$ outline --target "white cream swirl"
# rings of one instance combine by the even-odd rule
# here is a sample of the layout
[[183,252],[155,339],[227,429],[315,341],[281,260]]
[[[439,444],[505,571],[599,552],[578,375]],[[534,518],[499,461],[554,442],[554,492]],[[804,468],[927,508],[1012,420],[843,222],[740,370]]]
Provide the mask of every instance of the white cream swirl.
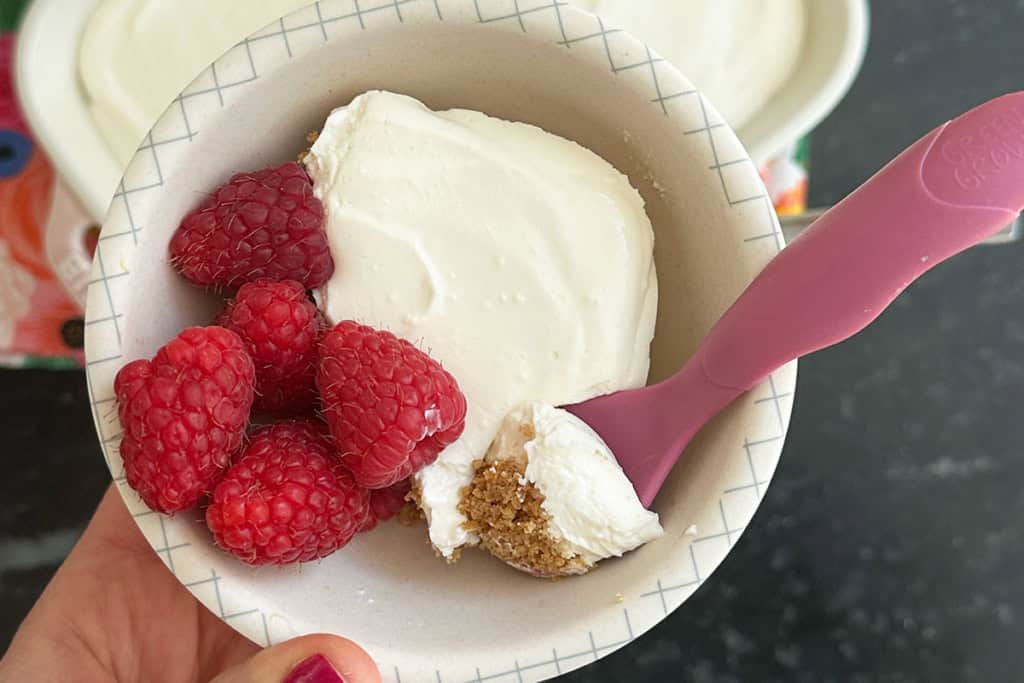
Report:
[[472,480],[474,461],[483,457],[507,412],[528,400],[558,405],[645,383],[657,308],[657,285],[653,260],[653,232],[641,198],[624,175],[589,150],[530,125],[508,122],[466,109],[432,112],[414,98],[383,92],[369,92],[331,114],[306,161],[318,197],[324,202],[336,274],[319,294],[328,320],[352,319],[389,330],[420,345],[456,377],[468,400],[465,434],[418,475],[422,504],[429,520],[431,542],[445,555],[476,539],[461,526],[465,519],[457,508],[461,490]]

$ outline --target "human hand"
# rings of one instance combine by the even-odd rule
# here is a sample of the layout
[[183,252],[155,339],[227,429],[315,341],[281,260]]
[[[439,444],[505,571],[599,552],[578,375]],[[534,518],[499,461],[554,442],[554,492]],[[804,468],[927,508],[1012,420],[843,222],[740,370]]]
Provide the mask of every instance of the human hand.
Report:
[[22,625],[0,663],[0,681],[83,681],[106,683],[379,683],[380,677],[370,656],[352,642],[329,634],[301,637],[263,650],[234,631],[201,605],[171,574],[145,540],[113,486],[105,494],[89,526]]

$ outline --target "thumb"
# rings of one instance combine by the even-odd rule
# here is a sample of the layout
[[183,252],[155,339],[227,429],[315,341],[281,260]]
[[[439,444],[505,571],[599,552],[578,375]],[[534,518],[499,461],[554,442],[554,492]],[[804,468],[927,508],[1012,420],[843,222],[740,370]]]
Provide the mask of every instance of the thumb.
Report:
[[355,643],[340,637],[328,635],[310,635],[290,640],[261,651],[249,659],[221,673],[210,683],[381,683],[380,675],[371,657]]

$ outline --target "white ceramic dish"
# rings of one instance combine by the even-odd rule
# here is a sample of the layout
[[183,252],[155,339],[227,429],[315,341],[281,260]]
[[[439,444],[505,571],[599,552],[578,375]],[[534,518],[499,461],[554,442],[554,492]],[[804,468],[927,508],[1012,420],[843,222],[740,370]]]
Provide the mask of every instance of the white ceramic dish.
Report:
[[106,462],[143,533],[174,574],[199,600],[243,634],[263,645],[314,630],[341,633],[363,644],[381,665],[386,682],[539,681],[585,665],[629,643],[683,603],[721,562],[753,516],[780,457],[795,385],[795,364],[788,365],[720,416],[694,442],[656,502],[667,536],[584,577],[553,583],[529,578],[474,550],[450,568],[436,558],[426,542],[425,529],[385,525],[317,565],[252,569],[217,550],[195,514],[166,517],[147,511],[123,480],[112,378],[126,361],[149,355],[187,325],[207,324],[218,303],[175,275],[166,260],[167,243],[180,217],[203,195],[235,171],[290,159],[331,109],[370,87],[409,93],[436,108],[459,106],[538,125],[588,146],[625,172],[643,195],[656,232],[656,253],[662,302],[653,349],[652,379],[662,378],[679,366],[726,307],[782,245],[778,222],[757,172],[733,133],[679,72],[623,32],[603,37],[596,17],[558,4],[520,0],[518,14],[503,0],[330,0],[295,13],[231,50],[216,63],[217,86],[208,68],[160,119],[129,168],[104,223],[87,298],[87,379]]
[[16,45],[15,74],[19,99],[33,132],[53,162],[58,173],[94,219],[99,221],[105,214],[123,171],[115,160],[92,120],[79,81],[77,56],[81,33],[99,0],[38,0],[31,3],[20,26]]
[[805,0],[807,15],[803,54],[788,82],[750,122],[737,132],[753,159],[761,163],[809,132],[828,116],[849,90],[861,67],[868,42],[869,28],[869,13],[867,0]]
[[[97,221],[104,215],[123,171],[110,152],[91,118],[79,84],[77,69],[79,37],[99,0],[34,0],[21,29],[17,55],[17,81],[24,108],[34,131],[70,187]],[[849,88],[860,66],[868,40],[867,0],[806,0],[808,17],[804,56],[789,82],[750,124],[737,132],[753,158],[760,163],[812,129],[833,109]]]

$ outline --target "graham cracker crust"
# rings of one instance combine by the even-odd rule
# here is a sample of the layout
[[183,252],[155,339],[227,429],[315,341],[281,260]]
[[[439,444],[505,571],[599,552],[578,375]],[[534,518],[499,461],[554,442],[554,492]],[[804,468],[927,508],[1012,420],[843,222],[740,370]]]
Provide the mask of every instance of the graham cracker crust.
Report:
[[311,148],[315,143],[320,135],[320,131],[310,131],[305,137],[307,145],[304,150],[297,155],[296,161],[300,163],[304,163],[305,159],[310,154]]
[[459,510],[467,519],[463,527],[479,536],[483,548],[499,559],[519,569],[536,575],[549,577],[585,573],[590,567],[550,533],[550,516],[543,508],[544,497],[534,484],[525,479],[526,460],[525,452],[521,458],[509,458],[490,462],[478,461],[475,465],[476,473],[472,482],[463,492]]
[[399,522],[402,526],[413,526],[426,520],[425,515],[422,510],[420,502],[421,498],[421,493],[419,483],[414,481],[409,491],[405,497],[405,503],[398,513],[397,518]]

